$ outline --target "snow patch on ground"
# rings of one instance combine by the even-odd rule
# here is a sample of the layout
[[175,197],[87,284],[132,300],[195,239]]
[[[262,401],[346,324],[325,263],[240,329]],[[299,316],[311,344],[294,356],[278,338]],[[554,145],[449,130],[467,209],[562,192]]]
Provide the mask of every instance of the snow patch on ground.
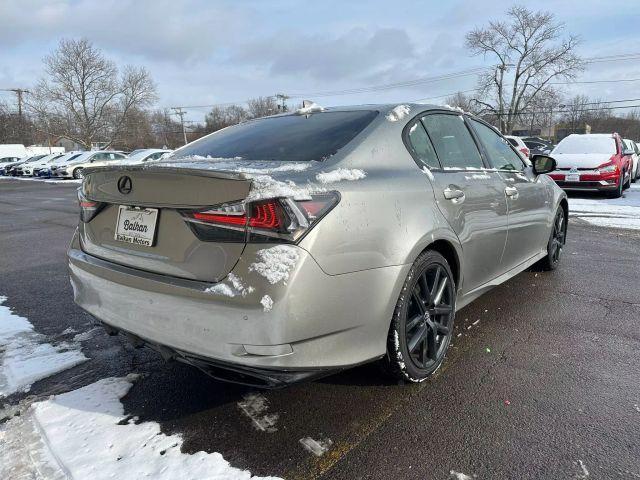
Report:
[[237,403],[242,412],[251,419],[253,424],[258,430],[268,432],[274,432],[277,430],[275,426],[279,417],[277,413],[273,414],[268,414],[268,401],[265,396],[259,393],[251,393],[244,395],[243,400]]
[[73,341],[76,342],[80,342],[88,340],[92,338],[101,331],[104,330],[100,327],[96,327],[94,328],[89,330],[85,332],[78,334],[73,337]]
[[44,178],[24,177],[4,176],[0,176],[0,180],[4,179],[8,180],[31,181],[43,183],[60,184],[81,184],[83,179],[48,179]]
[[569,197],[569,212],[571,217],[577,217],[586,222],[595,226],[624,229],[640,230],[640,185],[636,184],[632,184],[631,188],[624,192],[623,197],[616,199],[609,199],[598,196],[583,198]]
[[249,271],[255,271],[267,279],[271,284],[275,284],[281,281],[287,282],[290,272],[295,266],[299,258],[299,253],[296,247],[285,245],[280,245],[271,248],[259,250],[256,255],[260,261],[253,263],[249,266]]
[[475,478],[475,474],[474,477],[464,474],[464,473],[451,470],[450,472],[450,476],[455,478],[457,480],[472,480]]
[[11,309],[3,304],[7,299],[0,295],[0,366],[0,397],[7,396],[18,391],[28,391],[34,382],[79,364],[87,360],[77,344],[63,343],[55,346],[45,341],[45,336],[35,332],[31,323],[25,318],[14,314]]
[[337,182],[345,180],[349,181],[353,181],[365,178],[366,176],[366,172],[360,169],[352,169],[338,168],[329,172],[322,172],[316,175],[316,178],[319,182],[324,184]]
[[395,122],[401,120],[407,116],[410,112],[410,106],[402,104],[393,108],[385,117],[387,121],[391,122]]
[[263,310],[264,312],[268,312],[272,310],[274,301],[272,299],[269,295],[264,295],[261,300],[260,302],[263,306]]
[[25,414],[13,418],[0,427],[0,458],[4,459],[0,467],[0,478],[89,479],[117,479],[122,480],[147,478],[179,480],[184,479],[252,480],[250,472],[232,467],[219,453],[198,452],[192,455],[181,453],[182,439],[179,435],[165,435],[157,422],[128,422],[120,399],[126,395],[137,375],[130,375],[125,378],[107,378],[79,389],[33,404]]
[[306,450],[318,457],[320,457],[329,450],[333,443],[330,439],[316,440],[310,437],[305,437],[299,440],[299,441]]

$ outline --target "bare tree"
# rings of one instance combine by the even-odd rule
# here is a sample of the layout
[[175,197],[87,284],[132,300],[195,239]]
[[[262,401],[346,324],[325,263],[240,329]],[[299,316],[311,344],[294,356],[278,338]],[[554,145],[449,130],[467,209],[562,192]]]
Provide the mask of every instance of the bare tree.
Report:
[[472,97],[468,96],[461,92],[457,92],[457,93],[453,95],[446,98],[445,103],[450,106],[456,108],[460,108],[466,112],[476,113],[478,105]]
[[58,135],[66,137],[89,149],[95,141],[100,141],[107,146],[111,145],[121,132],[131,111],[142,109],[152,104],[156,100],[155,86],[146,69],[126,66],[120,75],[115,64],[104,57],[101,51],[96,48],[86,39],[63,39],[56,50],[44,59],[47,74],[39,81],[29,105],[41,122],[46,122],[48,130]]
[[243,122],[249,118],[249,113],[243,107],[236,105],[232,105],[225,107],[213,107],[205,117],[206,130],[209,132],[217,131],[223,128]]
[[506,133],[510,133],[519,114],[541,95],[554,79],[572,79],[583,67],[583,60],[574,52],[579,40],[573,36],[561,40],[564,24],[555,21],[554,14],[546,12],[534,12],[520,6],[515,6],[507,11],[508,21],[492,21],[485,27],[474,29],[466,35],[466,47],[475,55],[483,55],[496,62],[496,67],[481,76],[479,82],[479,98],[484,99],[476,101],[499,118],[502,130]]
[[268,96],[270,97],[258,97],[247,101],[247,109],[249,118],[259,118],[272,115],[279,113],[278,105],[276,101],[275,97]]

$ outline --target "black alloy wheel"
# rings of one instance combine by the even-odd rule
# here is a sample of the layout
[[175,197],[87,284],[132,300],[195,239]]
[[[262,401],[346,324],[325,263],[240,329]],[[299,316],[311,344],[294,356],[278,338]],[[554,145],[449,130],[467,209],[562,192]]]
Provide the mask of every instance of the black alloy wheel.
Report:
[[547,249],[547,256],[544,257],[542,261],[542,266],[544,270],[555,270],[559,264],[562,252],[566,242],[567,226],[567,221],[564,209],[559,207],[555,217]]
[[440,366],[444,358],[452,337],[455,312],[455,284],[451,270],[445,258],[437,252],[427,251],[416,260],[408,276],[396,308],[390,331],[388,346],[388,362],[392,373],[398,378],[415,382],[423,381]]

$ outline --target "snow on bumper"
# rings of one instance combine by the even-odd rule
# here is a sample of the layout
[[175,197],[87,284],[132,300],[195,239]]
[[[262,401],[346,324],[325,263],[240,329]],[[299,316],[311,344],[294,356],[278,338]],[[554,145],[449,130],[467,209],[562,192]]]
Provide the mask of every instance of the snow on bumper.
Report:
[[[248,245],[232,273],[219,284],[208,284],[147,273],[103,261],[83,253],[75,237],[68,255],[75,302],[107,325],[136,335],[150,342],[208,359],[261,368],[288,369],[342,368],[384,355],[389,325],[396,299],[409,266],[394,266],[332,276],[324,273],[308,252],[295,246],[298,258],[287,279],[274,284],[262,275],[255,265],[261,259],[259,252],[269,246]],[[229,288],[217,289],[215,285],[224,285]]]

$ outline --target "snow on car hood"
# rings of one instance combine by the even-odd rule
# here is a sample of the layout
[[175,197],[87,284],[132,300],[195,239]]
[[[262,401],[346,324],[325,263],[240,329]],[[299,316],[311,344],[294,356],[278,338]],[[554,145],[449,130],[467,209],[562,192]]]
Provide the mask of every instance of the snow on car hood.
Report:
[[610,161],[613,155],[609,154],[552,154],[550,155],[556,160],[558,168],[570,168],[574,167],[579,168],[595,168]]

